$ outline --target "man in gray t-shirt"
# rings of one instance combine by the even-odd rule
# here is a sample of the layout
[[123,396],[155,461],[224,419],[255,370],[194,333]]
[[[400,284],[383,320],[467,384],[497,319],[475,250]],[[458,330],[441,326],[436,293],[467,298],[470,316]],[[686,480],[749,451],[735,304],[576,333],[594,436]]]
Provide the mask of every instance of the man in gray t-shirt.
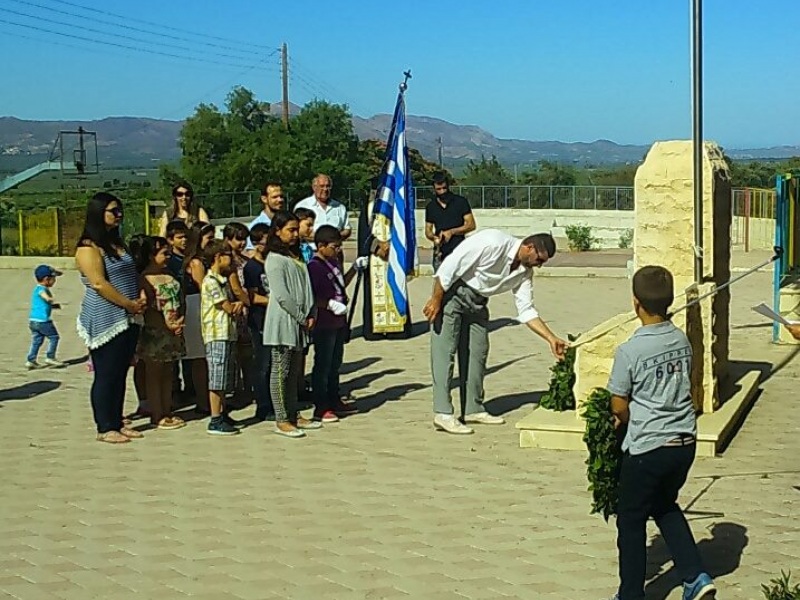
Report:
[[616,427],[628,426],[622,447],[624,452],[619,478],[617,515],[620,585],[616,600],[643,600],[646,571],[646,524],[650,516],[654,519],[673,556],[673,561],[683,580],[683,600],[699,600],[716,592],[713,582],[704,569],[694,539],[677,501],[678,495],[687,477],[695,456],[696,422],[690,387],[692,352],[687,336],[669,321],[668,309],[674,298],[672,274],[662,267],[650,266],[638,270],[633,278],[633,305],[642,325],[631,338],[618,348],[607,388],[612,395],[611,407]]

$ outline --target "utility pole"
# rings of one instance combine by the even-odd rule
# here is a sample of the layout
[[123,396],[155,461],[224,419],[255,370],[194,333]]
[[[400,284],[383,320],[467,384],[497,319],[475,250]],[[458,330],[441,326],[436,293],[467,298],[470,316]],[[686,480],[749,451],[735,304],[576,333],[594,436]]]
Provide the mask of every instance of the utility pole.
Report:
[[289,123],[289,103],[288,80],[288,55],[287,44],[283,42],[281,50],[282,76],[282,116],[284,127],[288,129]]
[[443,166],[443,141],[441,136],[439,136],[438,141],[438,162],[441,169]]
[[704,263],[703,256],[703,173],[704,144],[703,135],[703,81],[702,0],[692,0],[691,5],[692,47],[692,103],[693,167],[694,199],[694,240],[695,250],[694,271],[696,284],[702,283]]

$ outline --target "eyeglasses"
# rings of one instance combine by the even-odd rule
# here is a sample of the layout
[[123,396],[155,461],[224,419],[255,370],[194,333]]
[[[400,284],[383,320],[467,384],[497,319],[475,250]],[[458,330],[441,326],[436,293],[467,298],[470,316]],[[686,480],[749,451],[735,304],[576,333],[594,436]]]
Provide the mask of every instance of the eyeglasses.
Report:
[[106,209],[106,213],[107,212],[118,218],[123,216],[123,209],[119,207],[112,207],[114,208]]
[[189,198],[193,197],[193,194],[189,192],[176,192],[175,195],[175,197],[187,197]]

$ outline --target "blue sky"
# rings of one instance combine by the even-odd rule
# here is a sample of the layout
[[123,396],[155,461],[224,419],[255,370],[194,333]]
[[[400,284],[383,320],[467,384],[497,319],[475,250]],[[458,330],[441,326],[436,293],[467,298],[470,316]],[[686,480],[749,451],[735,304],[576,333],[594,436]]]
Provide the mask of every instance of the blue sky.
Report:
[[[358,1],[162,0],[3,0],[0,4],[0,54],[3,58],[0,114],[29,119],[89,119],[123,115],[178,119],[186,117],[199,101],[220,103],[234,83],[251,88],[262,100],[280,99],[279,59],[273,52],[285,40],[290,54],[290,99],[300,105],[315,97],[347,104],[360,116],[392,111],[397,84],[405,68],[414,71],[407,96],[408,112],[481,127],[500,137],[541,140],[588,141],[607,138],[620,143],[649,143],[656,139],[690,138],[690,0],[498,0],[472,3],[465,0]],[[797,0],[705,0],[705,136],[731,149],[800,143],[800,51],[793,21]],[[157,52],[192,58],[167,57]]]

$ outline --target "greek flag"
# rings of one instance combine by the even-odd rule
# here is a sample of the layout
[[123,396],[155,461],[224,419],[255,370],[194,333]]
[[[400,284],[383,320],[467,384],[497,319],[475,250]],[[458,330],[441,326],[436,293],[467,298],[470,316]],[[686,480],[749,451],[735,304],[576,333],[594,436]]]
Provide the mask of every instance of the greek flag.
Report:
[[407,276],[413,272],[416,266],[415,203],[414,192],[408,157],[405,129],[405,108],[403,91],[398,96],[391,129],[387,145],[387,151],[373,210],[374,217],[380,215],[388,221],[390,230],[390,247],[387,278],[389,287],[397,313],[404,322],[410,319],[407,286]]

